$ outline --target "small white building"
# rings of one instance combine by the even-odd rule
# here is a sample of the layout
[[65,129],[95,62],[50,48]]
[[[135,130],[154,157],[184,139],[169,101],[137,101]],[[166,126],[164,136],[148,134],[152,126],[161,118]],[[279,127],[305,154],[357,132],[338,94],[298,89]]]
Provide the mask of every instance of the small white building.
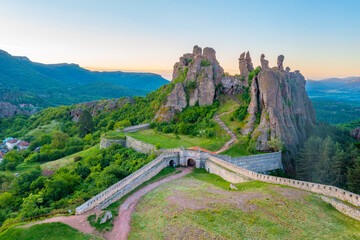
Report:
[[21,141],[15,138],[6,142],[6,145],[9,150],[13,150],[16,145],[17,147],[17,144]]

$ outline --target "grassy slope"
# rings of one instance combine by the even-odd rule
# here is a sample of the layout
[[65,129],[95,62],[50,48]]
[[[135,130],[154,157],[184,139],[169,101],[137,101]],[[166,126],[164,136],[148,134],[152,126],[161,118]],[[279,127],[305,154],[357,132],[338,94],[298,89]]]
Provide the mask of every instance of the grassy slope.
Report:
[[14,227],[0,234],[0,240],[42,240],[93,240],[97,239],[99,240],[103,238],[101,238],[90,235],[85,235],[65,224],[61,223],[44,223],[46,224],[35,225],[29,228],[18,228]]
[[[152,129],[148,129],[132,133],[125,133],[128,135],[142,141],[155,145],[158,143],[160,144],[161,148],[175,148],[183,146],[185,148],[197,146],[213,151],[220,149],[226,141],[227,141],[231,138],[228,136],[223,136],[216,138],[209,138],[194,137],[186,135],[179,135],[180,139],[176,139],[176,137],[174,134],[156,133]],[[108,135],[112,138],[118,137],[122,137],[126,134],[115,132],[110,132],[106,134],[106,138]]]
[[60,123],[54,120],[49,124],[45,125],[37,127],[37,128],[30,131],[25,135],[27,135],[32,136],[36,138],[40,137],[40,135],[50,133],[56,129],[60,124]]
[[41,168],[44,169],[50,170],[54,169],[58,169],[61,167],[63,167],[73,163],[75,157],[77,156],[86,157],[90,155],[94,149],[99,149],[99,145],[95,145],[95,146],[90,148],[76,153],[53,161],[47,162],[41,165]]
[[[253,181],[255,182],[235,184],[240,189],[228,191],[229,183],[215,175],[206,173],[202,170],[195,169],[195,173],[171,183],[164,184],[144,196],[137,207],[132,219],[131,226],[132,230],[128,239],[162,239],[166,238],[179,239],[293,239],[360,239],[360,222],[340,213],[331,206],[312,194],[306,194],[302,197],[292,199],[275,191],[277,189],[294,192],[299,190]],[[234,203],[230,203],[228,195],[210,192],[209,188],[231,194],[245,194],[249,196],[259,193],[262,198],[250,199],[243,199],[242,203],[237,197]],[[178,207],[178,204],[173,204],[168,200],[173,194],[184,196],[189,205],[198,206],[205,204],[206,208],[199,208]],[[248,211],[241,208],[241,204],[255,206]]]

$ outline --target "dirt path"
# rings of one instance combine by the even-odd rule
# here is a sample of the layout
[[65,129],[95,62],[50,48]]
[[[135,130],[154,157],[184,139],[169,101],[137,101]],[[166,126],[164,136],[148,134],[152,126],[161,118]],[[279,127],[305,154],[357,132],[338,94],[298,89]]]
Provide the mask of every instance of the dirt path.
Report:
[[171,181],[182,177],[192,172],[192,168],[179,168],[182,172],[176,175],[172,175],[157,182],[152,183],[148,185],[134,193],[126,199],[124,203],[120,206],[119,211],[119,215],[115,218],[114,222],[114,226],[111,232],[106,232],[104,235],[105,238],[109,240],[126,240],[128,235],[131,230],[130,226],[131,216],[138,202],[142,196],[151,191],[158,186]]
[[[107,232],[101,235],[110,240],[119,240],[126,239],[131,230],[130,226],[131,216],[140,198],[158,186],[171,181],[182,177],[192,172],[192,168],[178,168],[182,172],[178,174],[172,175],[161,180],[150,184],[139,190],[128,197],[123,204],[119,207],[119,215],[115,218],[114,222],[114,226],[111,232]],[[92,210],[80,215],[64,216],[55,217],[36,222],[30,223],[26,225],[19,226],[27,228],[37,224],[57,222],[61,222],[70,226],[84,233],[89,234],[93,234],[100,235],[89,223],[87,219],[89,215],[95,214],[100,215],[101,211],[94,209]]]
[[97,234],[96,230],[92,227],[90,225],[87,219],[88,216],[94,214],[99,214],[100,212],[101,211],[95,209],[80,215],[64,216],[60,216],[47,219],[27,224],[28,225],[20,226],[27,228],[38,224],[47,223],[60,222],[68,225],[84,233],[89,234]]
[[231,137],[231,139],[223,145],[223,147],[219,150],[215,152],[217,154],[222,152],[230,148],[231,145],[235,142],[236,142],[237,138],[236,139],[236,134],[231,131],[224,123],[224,122],[220,120],[220,116],[222,116],[233,112],[237,109],[235,109],[229,112],[225,112],[215,116],[214,118],[218,123]]

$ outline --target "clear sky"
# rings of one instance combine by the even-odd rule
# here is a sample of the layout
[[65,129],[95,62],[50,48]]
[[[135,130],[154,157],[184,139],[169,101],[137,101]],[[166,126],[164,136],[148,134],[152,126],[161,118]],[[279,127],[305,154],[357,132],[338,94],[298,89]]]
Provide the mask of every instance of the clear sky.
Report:
[[209,0],[151,1],[71,0],[54,1],[50,0],[0,0],[0,48],[14,55],[28,56],[31,60],[46,63],[57,63],[62,62],[77,63],[85,68],[155,72],[168,76],[174,64],[183,53],[192,51],[194,45],[213,47],[216,51],[219,62],[227,72],[238,73],[238,56],[245,51],[250,51],[254,65],[258,66],[261,53],[265,54],[271,65],[275,65],[277,56],[282,53],[285,57],[284,65],[301,71],[306,78],[317,79],[329,77],[360,76],[360,0],[313,0],[281,1],[275,0],[251,1]]

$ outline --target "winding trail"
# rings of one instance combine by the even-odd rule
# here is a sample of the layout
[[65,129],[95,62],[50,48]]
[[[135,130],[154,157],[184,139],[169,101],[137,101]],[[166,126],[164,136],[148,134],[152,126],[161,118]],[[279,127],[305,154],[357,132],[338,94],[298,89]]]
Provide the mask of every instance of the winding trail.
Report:
[[150,184],[142,188],[134,193],[126,199],[119,209],[119,215],[115,218],[114,222],[114,226],[112,231],[104,233],[104,237],[109,240],[126,240],[128,235],[131,230],[130,223],[132,214],[141,197],[154,189],[158,186],[163,184],[180,178],[192,172],[194,168],[179,168],[182,172],[178,174],[172,175],[161,180]]
[[222,152],[230,148],[232,144],[236,142],[237,138],[236,139],[236,134],[231,131],[224,123],[224,122],[220,120],[220,116],[222,116],[233,112],[237,109],[235,109],[229,112],[225,112],[215,116],[214,118],[218,123],[231,137],[231,139],[225,143],[221,149],[215,152],[217,154]]
[[27,228],[38,224],[47,223],[60,222],[68,225],[86,234],[98,234],[98,233],[89,223],[87,219],[89,215],[96,214],[100,214],[99,210],[94,209],[85,213],[80,215],[64,216],[60,216],[47,219],[40,221],[30,223],[26,225],[20,226],[18,227],[22,227]]
[[100,235],[106,239],[111,240],[126,240],[128,235],[131,230],[130,224],[131,220],[131,216],[140,198],[160,185],[180,178],[192,172],[193,168],[187,167],[189,168],[177,168],[182,172],[177,174],[171,175],[159,181],[150,184],[140,189],[128,197],[120,207],[118,216],[114,220],[114,226],[112,231],[101,234],[94,228],[90,225],[87,219],[89,215],[95,214],[99,215],[102,211],[94,209],[87,212],[79,215],[65,216],[60,216],[47,219],[27,224],[28,225],[18,226],[21,227],[27,228],[35,225],[45,223],[60,222],[68,225],[82,232],[87,234],[91,234]]

